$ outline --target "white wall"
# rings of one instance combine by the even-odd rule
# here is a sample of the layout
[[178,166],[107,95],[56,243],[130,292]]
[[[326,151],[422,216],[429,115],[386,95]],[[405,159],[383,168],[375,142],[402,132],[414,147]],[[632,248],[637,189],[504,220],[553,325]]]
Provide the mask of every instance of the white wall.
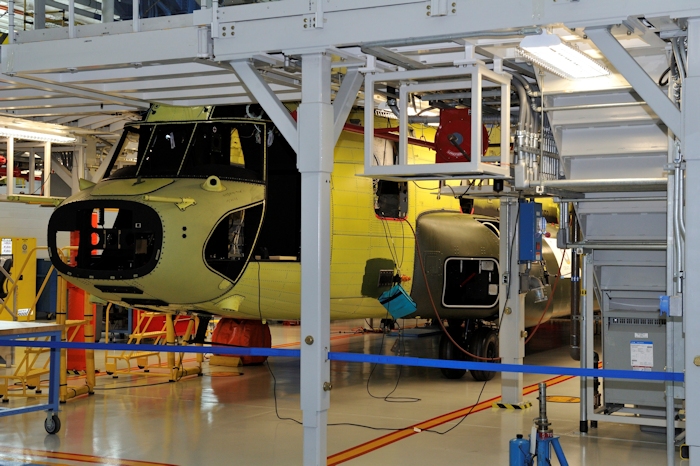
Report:
[[[34,237],[37,241],[37,246],[47,246],[47,232],[49,219],[54,210],[54,207],[43,207],[41,206],[7,202],[0,202],[0,237]],[[68,246],[69,240],[68,235],[65,234],[58,238],[59,247]],[[40,250],[37,254],[37,258],[48,258],[47,250]]]

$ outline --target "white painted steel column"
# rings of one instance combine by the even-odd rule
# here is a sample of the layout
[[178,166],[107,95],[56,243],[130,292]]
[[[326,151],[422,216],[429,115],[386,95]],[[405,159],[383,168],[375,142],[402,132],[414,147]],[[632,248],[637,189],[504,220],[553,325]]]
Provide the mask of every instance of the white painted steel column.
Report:
[[15,44],[15,16],[14,9],[15,4],[14,0],[8,0],[8,44]]
[[136,32],[140,32],[141,27],[140,24],[140,0],[132,0],[132,13],[133,19],[132,17],[133,31]]
[[6,146],[7,150],[6,159],[6,172],[7,194],[8,195],[14,194],[14,138],[8,136]]
[[102,23],[110,23],[114,21],[114,0],[102,0],[101,14],[102,18]]
[[700,313],[697,308],[700,301],[700,215],[694,214],[700,211],[700,126],[698,122],[700,118],[700,17],[688,20],[688,74],[684,82],[682,108],[682,152],[686,160],[686,213],[694,213],[686,216],[686,264],[683,307],[684,311],[685,345],[686,425],[686,442],[690,447],[690,466],[700,466],[700,368],[695,363],[695,358],[700,356],[700,339],[692,337],[700,333]]
[[330,402],[330,362],[327,357],[330,345],[330,177],[333,167],[334,141],[334,112],[331,102],[330,56],[323,53],[315,53],[302,56],[302,102],[298,109],[298,167],[301,174],[302,189],[301,266],[301,408],[303,412],[303,465],[325,465],[327,461],[327,412]]
[[[505,364],[522,364],[524,355],[524,341],[522,333],[524,329],[524,294],[520,295],[519,270],[518,260],[519,254],[519,248],[517,238],[517,219],[519,206],[517,200],[502,198],[500,216],[501,233],[500,240],[500,263],[502,275],[500,291],[500,316],[499,347],[501,362]],[[522,402],[523,380],[523,373],[501,373],[501,386],[502,402],[512,404],[516,404]],[[512,249],[508,248],[509,242]],[[506,278],[507,284],[503,283]]]
[[31,195],[35,194],[35,176],[34,176],[36,164],[35,163],[35,148],[31,147],[29,151],[29,158],[28,181],[28,189],[27,194]]
[[36,30],[45,28],[45,0],[35,0],[34,5],[34,29]]
[[50,193],[51,183],[52,161],[52,146],[51,142],[45,142],[44,147],[44,154],[43,175],[42,180],[43,186],[42,190],[43,196],[47,197],[51,195]]
[[69,14],[68,18],[69,22],[68,24],[69,32],[69,38],[76,38],[75,10],[75,0],[69,0],[68,2],[69,10]]

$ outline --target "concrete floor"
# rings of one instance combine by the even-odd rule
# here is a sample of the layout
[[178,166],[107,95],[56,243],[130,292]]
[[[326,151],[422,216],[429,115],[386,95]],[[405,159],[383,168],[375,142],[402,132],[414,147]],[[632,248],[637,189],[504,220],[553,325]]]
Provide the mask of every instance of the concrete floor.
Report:
[[[299,360],[272,357],[269,364],[277,385],[266,365],[228,368],[203,365],[205,376],[186,378],[173,384],[158,376],[97,376],[96,395],[74,399],[61,407],[62,430],[56,435],[46,435],[43,425],[45,414],[38,412],[0,419],[0,465],[81,465],[92,464],[119,465],[281,465],[302,463],[302,426],[291,420],[280,420],[275,412],[275,394],[279,417],[300,420],[299,397]],[[333,362],[332,367],[332,394],[329,423],[328,434],[329,464],[375,465],[464,464],[508,465],[508,442],[519,433],[528,434],[537,410],[536,390],[525,398],[533,403],[533,407],[522,411],[492,409],[490,405],[500,394],[499,377],[485,384],[473,380],[469,375],[460,380],[446,380],[434,369]],[[602,422],[587,435],[578,434],[579,403],[548,403],[548,411],[553,430],[558,435],[570,465],[665,465],[665,435],[640,432],[640,427]],[[346,322],[333,325],[332,350],[389,354],[399,338],[394,335],[352,333],[362,322]],[[434,357],[437,353],[438,337],[404,337],[407,356]],[[564,347],[529,355],[526,364],[577,365],[568,355],[568,348]],[[273,325],[273,346],[293,347],[299,340],[299,327]],[[551,385],[547,395],[579,396],[579,380],[574,378]],[[554,378],[525,374],[525,386]],[[420,433],[401,429],[431,420]],[[97,353],[97,368],[104,369],[103,354]],[[13,398],[9,404],[16,407],[25,401]],[[461,420],[472,405],[477,405],[469,416]],[[459,423],[450,433],[439,435]],[[78,378],[69,384],[82,384]]]

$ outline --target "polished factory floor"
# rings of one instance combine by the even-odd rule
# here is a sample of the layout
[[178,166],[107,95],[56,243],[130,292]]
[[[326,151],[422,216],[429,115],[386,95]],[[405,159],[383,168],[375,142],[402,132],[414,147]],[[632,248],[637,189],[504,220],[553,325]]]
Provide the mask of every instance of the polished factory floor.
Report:
[[[204,377],[191,377],[169,384],[161,376],[98,376],[96,394],[71,400],[61,407],[62,430],[56,435],[47,435],[43,426],[44,414],[39,412],[1,418],[0,423],[0,465],[15,465],[281,465],[302,464],[302,426],[290,419],[300,420],[299,397],[299,360],[272,357],[269,365],[230,368],[210,366],[204,362]],[[499,376],[486,384],[474,381],[468,374],[461,380],[445,380],[436,369],[384,366],[336,362],[332,364],[332,393],[328,433],[328,464],[369,465],[508,464],[508,443],[518,433],[528,434],[538,407],[536,385],[525,398],[533,403],[533,407],[522,411],[494,409],[490,406],[500,394]],[[579,403],[548,403],[548,414],[570,465],[665,465],[665,435],[641,432],[639,427],[602,422],[586,436],[578,433]],[[390,354],[402,344],[408,356],[435,357],[439,338],[435,336],[409,337],[376,333],[354,333],[364,322],[344,322],[333,325],[332,350]],[[525,386],[549,379],[548,396],[578,397],[578,378],[525,375]],[[568,355],[568,347],[537,352],[525,360],[528,364],[577,365]],[[272,325],[273,346],[293,347],[300,341],[299,327]],[[103,353],[97,353],[97,368],[103,369]],[[420,424],[422,432],[404,428]],[[12,398],[11,406],[25,402]],[[546,348],[546,328],[541,336]],[[69,384],[81,384],[81,379],[73,379]]]

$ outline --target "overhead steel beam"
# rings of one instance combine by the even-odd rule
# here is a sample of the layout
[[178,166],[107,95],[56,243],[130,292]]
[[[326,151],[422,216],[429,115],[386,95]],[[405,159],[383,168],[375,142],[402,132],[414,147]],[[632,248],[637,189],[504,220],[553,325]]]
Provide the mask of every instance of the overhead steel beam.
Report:
[[374,56],[379,59],[392,64],[408,69],[428,69],[430,66],[414,60],[404,55],[392,51],[382,47],[362,47],[361,51],[366,54]]
[[64,96],[56,98],[30,99],[20,99],[4,100],[0,92],[0,105],[5,110],[32,109],[40,108],[41,109],[46,109],[64,107],[78,107],[84,105],[95,105],[95,100],[76,97]]
[[[172,100],[164,102],[171,105],[184,106],[220,105],[228,105],[254,103],[254,100],[248,95],[243,96],[210,98],[206,97],[195,99]],[[301,98],[301,92],[295,91],[296,92],[282,93],[277,93],[277,98],[282,102],[298,102]]]
[[611,33],[607,27],[603,28],[587,28],[586,33],[589,37],[620,74],[630,83],[635,90],[647,103],[673,133],[679,136],[681,135],[681,112],[676,106],[633,58],[629,54],[619,42]]
[[35,109],[28,109],[10,110],[4,113],[11,116],[20,116],[25,118],[34,117],[50,116],[59,114],[64,115],[71,115],[89,113],[99,113],[132,112],[138,110],[133,107],[130,107],[118,105],[101,105],[92,105],[76,107],[65,107],[49,109],[43,109],[39,108]]
[[348,69],[348,70],[337,93],[333,103],[334,119],[334,127],[333,140],[335,145],[343,129],[344,125],[357,97],[358,92],[364,82],[364,77],[360,71],[356,69]]
[[188,76],[182,77],[177,75],[160,77],[153,79],[125,80],[125,81],[96,84],[88,83],[83,86],[104,92],[127,92],[134,93],[152,90],[185,89],[195,86],[199,86],[203,87],[207,86],[226,85],[231,86],[238,83],[237,76],[231,71],[227,72],[216,72],[216,74],[199,74],[195,76]]
[[[248,95],[245,87],[241,84],[227,86],[195,87],[179,90],[165,90],[138,94],[142,99],[150,101],[158,101],[178,99],[186,99],[227,96],[235,96]],[[295,91],[299,90],[286,86],[281,86],[277,84],[267,83],[273,93]]]
[[[206,61],[189,62],[136,68],[132,66],[114,69],[97,69],[77,70],[73,72],[55,72],[36,74],[37,78],[46,81],[58,82],[64,84],[88,84],[92,82],[98,85],[113,83],[120,83],[124,81],[133,81],[137,79],[147,80],[152,79],[185,78],[209,76],[224,74],[229,75],[235,80],[235,75],[231,75],[231,69],[223,69]],[[95,90],[107,92],[110,90],[108,86]]]
[[149,103],[137,100],[120,97],[109,94],[64,85],[55,83],[49,83],[36,79],[17,76],[10,77],[5,75],[0,75],[0,81],[21,84],[39,89],[45,90],[51,92],[59,92],[70,95],[96,100],[100,102],[123,105],[127,105],[133,107],[146,109],[150,107]]
[[247,60],[232,61],[231,65],[242,83],[250,93],[264,109],[274,122],[278,129],[293,149],[298,153],[298,139],[297,124],[292,117],[289,112],[272,90],[268,84],[260,75],[251,63]]
[[[323,2],[323,28],[310,27],[304,20],[309,14],[309,0],[286,0],[282,2],[268,2],[217,8],[218,27],[235,27],[235,36],[221,36],[213,38],[215,54],[218,60],[234,60],[265,52],[310,50],[331,45],[340,47],[386,41],[385,48],[400,40],[429,41],[457,39],[476,32],[487,34],[491,31],[511,31],[515,34],[518,28],[563,23],[570,27],[602,26],[620,23],[632,15],[683,17],[700,16],[700,6],[696,0],[676,0],[672,2],[660,2],[656,0],[636,0],[632,2],[611,2],[607,0],[590,0],[577,2],[542,0],[531,1],[493,0],[489,2],[454,2],[455,6],[445,16],[431,16],[426,8],[430,3],[423,0],[327,0]],[[387,18],[391,18],[391,27],[387,27]]]
[[149,68],[152,63],[162,64],[185,63],[203,58],[203,50],[209,50],[208,36],[200,33],[200,28],[195,26],[185,27],[166,27],[168,18],[161,18],[164,29],[127,33],[105,34],[104,30],[117,23],[102,26],[103,33],[92,36],[88,40],[84,37],[22,43],[8,50],[4,45],[0,51],[2,59],[0,66],[4,74],[26,76],[27,74],[57,72],[69,69],[94,69],[98,67],[109,67],[128,66]]

